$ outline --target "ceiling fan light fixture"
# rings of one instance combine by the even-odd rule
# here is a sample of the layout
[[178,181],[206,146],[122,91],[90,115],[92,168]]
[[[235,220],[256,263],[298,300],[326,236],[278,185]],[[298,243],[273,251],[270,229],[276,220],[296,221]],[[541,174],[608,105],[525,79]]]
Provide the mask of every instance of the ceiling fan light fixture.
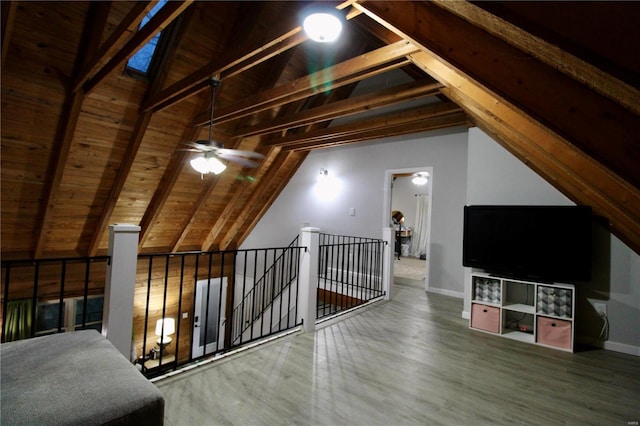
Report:
[[330,43],[337,40],[342,30],[343,24],[343,18],[336,9],[328,7],[310,9],[308,14],[304,17],[303,24],[304,31],[311,40],[322,43]]
[[216,175],[222,173],[226,169],[226,165],[213,156],[200,155],[189,161],[193,169],[202,174],[212,173]]

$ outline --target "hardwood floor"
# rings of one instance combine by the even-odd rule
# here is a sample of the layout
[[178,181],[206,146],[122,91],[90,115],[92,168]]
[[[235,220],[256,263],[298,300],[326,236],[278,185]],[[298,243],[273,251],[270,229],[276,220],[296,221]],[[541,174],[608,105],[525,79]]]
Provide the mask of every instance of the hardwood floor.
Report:
[[572,354],[522,343],[470,330],[467,321],[461,318],[462,300],[426,292],[410,282],[397,279],[396,294],[392,301],[380,303],[323,324],[315,333],[297,333],[186,373],[156,382],[166,399],[165,416],[167,425],[469,425],[568,425],[637,425],[640,418],[640,358],[603,350],[586,350]]

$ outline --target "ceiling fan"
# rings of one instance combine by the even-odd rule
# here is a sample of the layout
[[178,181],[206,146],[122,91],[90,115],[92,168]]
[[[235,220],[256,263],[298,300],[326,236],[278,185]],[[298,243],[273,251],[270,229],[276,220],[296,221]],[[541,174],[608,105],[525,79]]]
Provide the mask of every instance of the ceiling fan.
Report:
[[213,140],[212,134],[213,128],[213,119],[215,96],[215,90],[220,84],[219,80],[211,78],[208,82],[211,88],[211,104],[209,126],[209,138],[186,143],[190,148],[185,150],[192,151],[202,154],[194,158],[190,162],[191,166],[197,171],[203,174],[211,173],[218,174],[226,169],[226,165],[218,159],[222,159],[240,164],[244,167],[251,168],[258,166],[257,160],[264,158],[262,154],[255,152],[224,148],[222,144]]

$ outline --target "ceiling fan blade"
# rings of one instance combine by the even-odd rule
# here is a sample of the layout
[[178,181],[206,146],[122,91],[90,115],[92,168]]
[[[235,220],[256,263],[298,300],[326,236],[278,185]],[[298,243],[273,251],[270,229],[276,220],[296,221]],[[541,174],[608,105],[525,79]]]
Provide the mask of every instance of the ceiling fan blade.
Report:
[[185,142],[184,144],[191,147],[199,150],[203,152],[208,151],[214,151],[218,149],[218,147],[209,143],[209,141],[203,140],[197,140],[199,141],[191,142]]
[[246,159],[247,158],[238,157],[227,154],[228,155],[217,155],[218,157],[228,161],[234,162],[248,168],[253,168],[258,166],[258,163],[254,161]]
[[218,155],[222,157],[224,155],[238,156],[252,158],[261,159],[265,156],[257,152],[249,151],[238,150],[232,149],[221,148],[217,150]]

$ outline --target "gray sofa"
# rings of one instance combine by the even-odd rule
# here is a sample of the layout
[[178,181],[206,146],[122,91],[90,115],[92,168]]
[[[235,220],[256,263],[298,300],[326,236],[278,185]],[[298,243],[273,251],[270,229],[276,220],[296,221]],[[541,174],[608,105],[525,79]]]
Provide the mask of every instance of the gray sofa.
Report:
[[105,424],[130,425],[162,425],[164,416],[164,398],[158,388],[146,379],[111,343],[95,330],[88,330],[53,335],[0,344],[1,383],[0,394],[0,420],[3,425],[99,425]]

